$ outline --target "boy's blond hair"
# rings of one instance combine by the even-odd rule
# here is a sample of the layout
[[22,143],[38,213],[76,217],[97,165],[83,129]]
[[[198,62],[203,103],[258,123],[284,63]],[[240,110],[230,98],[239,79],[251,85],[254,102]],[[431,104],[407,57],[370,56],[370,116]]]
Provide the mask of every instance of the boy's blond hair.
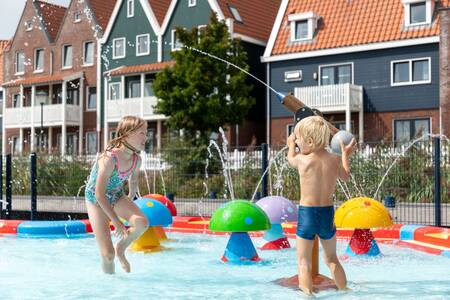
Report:
[[331,132],[327,122],[325,119],[319,116],[313,116],[300,120],[302,121],[298,122],[294,129],[294,134],[298,137],[302,137],[305,142],[310,138],[312,139],[314,145],[312,150],[322,149],[329,145],[329,141],[331,134]]

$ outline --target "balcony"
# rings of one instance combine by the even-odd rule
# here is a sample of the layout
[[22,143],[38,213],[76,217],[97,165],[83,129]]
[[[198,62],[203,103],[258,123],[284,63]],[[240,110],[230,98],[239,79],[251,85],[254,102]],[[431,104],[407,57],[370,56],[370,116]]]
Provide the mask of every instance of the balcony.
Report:
[[[34,127],[39,127],[41,124],[41,106],[34,106],[34,112],[31,106],[26,107],[6,108],[4,114],[5,128],[27,128],[32,127],[32,114],[34,114]],[[56,104],[52,105],[43,105],[43,126],[47,127],[50,126],[61,126],[63,123],[63,104]],[[80,106],[67,104],[65,111],[65,115],[66,125],[72,126],[70,125],[76,126],[80,125]]]
[[121,117],[128,115],[132,115],[142,117],[146,120],[160,120],[165,118],[165,115],[155,114],[153,108],[157,102],[157,98],[153,96],[149,97],[139,98],[129,98],[114,100],[106,100],[106,122],[115,122],[119,121]]
[[346,83],[346,84],[304,87],[300,88],[295,88],[295,96],[308,106],[319,110],[324,113],[332,113],[348,111],[363,111],[363,90],[362,86],[359,86]]

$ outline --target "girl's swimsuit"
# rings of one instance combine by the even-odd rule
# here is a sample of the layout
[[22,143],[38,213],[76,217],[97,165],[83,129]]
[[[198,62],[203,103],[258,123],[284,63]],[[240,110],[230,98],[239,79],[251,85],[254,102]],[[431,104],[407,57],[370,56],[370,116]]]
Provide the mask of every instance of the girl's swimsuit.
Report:
[[[115,151],[109,151],[105,153],[113,158],[115,162],[115,166],[107,184],[105,196],[109,203],[113,206],[125,194],[124,189],[124,184],[129,178],[136,167],[137,159],[137,155],[133,153],[133,160],[132,165],[129,170],[121,173],[119,166],[119,160]],[[97,205],[97,200],[95,194],[95,190],[98,173],[98,159],[94,165],[89,176],[88,181],[86,185],[85,192],[85,200]]]

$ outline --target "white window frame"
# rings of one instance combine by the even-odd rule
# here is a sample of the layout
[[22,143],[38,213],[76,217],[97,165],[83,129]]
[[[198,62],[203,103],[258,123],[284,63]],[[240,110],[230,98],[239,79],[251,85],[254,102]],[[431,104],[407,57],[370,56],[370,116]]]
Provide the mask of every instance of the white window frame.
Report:
[[198,42],[200,42],[200,40],[201,34],[203,29],[207,27],[207,25],[199,25],[197,26],[198,36]]
[[134,0],[127,0],[127,18],[130,18],[134,17],[134,8],[135,10]]
[[[95,61],[95,45],[94,41],[86,41],[84,42],[83,43],[83,66],[93,66]],[[88,43],[92,43],[93,47],[92,48],[92,63],[86,63],[86,46]]]
[[[20,94],[18,93],[14,93],[13,95],[12,93],[12,98],[11,107],[13,108],[17,108],[21,107],[21,103]],[[17,106],[14,106],[14,101],[16,96],[18,96],[18,101]]]
[[176,48],[176,43],[177,45],[175,38],[176,33],[176,29],[172,29],[171,32],[171,51],[178,51],[182,49],[182,47]]
[[[112,45],[113,47],[113,59],[121,59],[126,57],[126,38],[124,37],[119,38],[113,39]],[[124,47],[123,55],[119,56],[116,55],[116,43],[120,41],[123,41]]]
[[[25,52],[23,51],[19,51],[15,53],[15,75],[23,75],[25,72]],[[19,63],[18,59],[20,54],[24,55],[23,56],[24,63],[23,64],[23,71],[18,71]]]
[[[408,27],[418,26],[429,25],[432,23],[433,5],[433,1],[429,0],[402,0],[403,6],[404,6],[405,26]],[[419,3],[425,3],[426,7],[426,20],[425,22],[415,23],[411,23],[410,9],[410,5],[412,4],[416,4]]]
[[[136,36],[136,56],[143,56],[150,55],[150,34],[146,33],[148,34],[141,34]],[[148,49],[146,52],[140,53],[139,52],[139,38],[141,37],[147,37],[147,41]]]
[[393,117],[392,120],[391,129],[392,127],[392,141],[395,145],[396,141],[395,139],[396,135],[396,131],[395,125],[396,121],[405,121],[420,120],[424,120],[428,119],[429,121],[429,131],[430,135],[433,131],[433,128],[432,117],[428,116],[419,117],[421,116],[415,117],[408,117],[404,116],[406,117],[399,117],[397,118]]
[[197,4],[197,0],[188,0],[188,7],[195,7]]
[[81,11],[78,11],[74,12],[74,23],[80,23],[81,21],[81,17],[82,15]]
[[234,5],[228,4],[229,11],[230,11],[233,17],[237,22],[242,23],[243,23],[243,21],[242,17],[239,12],[237,8]]
[[92,155],[92,153],[89,153],[88,150],[88,135],[94,135],[96,140],[95,149],[96,153],[98,152],[97,145],[98,147],[98,143],[97,138],[98,140],[97,132],[95,131],[86,131],[85,136],[85,153],[89,155]]
[[[121,98],[121,93],[122,95],[121,88],[122,90],[121,82],[111,82],[110,84],[109,82],[108,89],[108,100],[113,101],[120,100]],[[118,85],[119,87],[119,94],[117,99],[111,99],[112,91],[112,89],[111,89],[113,85]]]
[[[286,82],[303,81],[302,70],[292,70],[290,71],[285,71],[284,74],[284,81]],[[299,74],[297,78],[290,78],[288,77],[292,74],[292,75],[296,74]]]
[[[73,65],[73,46],[70,44],[64,44],[62,47],[62,53],[61,57],[62,59],[61,64],[62,62],[62,68],[63,70],[67,69],[71,69]],[[72,58],[70,62],[70,67],[69,65],[67,66],[64,65],[65,59],[65,54],[66,56],[65,49],[66,47],[70,47],[72,48],[71,52],[72,50],[71,56],[72,54]]]
[[[94,88],[94,86],[86,86],[86,104],[85,102],[86,111],[95,111],[97,110],[96,106],[95,108],[89,108],[89,97],[90,93],[89,92],[89,88]],[[96,102],[98,103],[98,93],[97,96]]]
[[354,62],[342,62],[344,63],[329,64],[323,65],[319,65],[318,70],[319,75],[318,78],[318,85],[320,86],[322,85],[321,80],[321,69],[325,67],[332,67],[344,65],[351,65],[351,73],[352,79],[350,84],[354,85]]
[[[20,137],[18,136],[12,136],[10,137],[11,141],[11,150],[10,150],[13,155],[14,155],[20,153],[20,142],[21,144]],[[17,151],[17,153],[16,152],[15,142],[13,141],[17,140],[17,144],[19,145]]]
[[[397,60],[391,61],[391,85],[392,87],[399,86],[416,85],[425,84],[430,84],[431,82],[431,57],[421,57],[419,58]],[[414,60],[415,61],[419,61],[421,60],[428,60],[428,80],[417,81],[413,81],[413,72],[412,68]],[[409,81],[407,82],[401,82],[395,83],[394,80],[394,64],[399,63],[403,63],[408,61],[409,65]]]
[[131,80],[129,81],[128,82],[128,99],[138,99],[143,97],[143,95],[141,95],[138,97],[132,97],[132,84],[134,83],[138,83],[140,86],[140,94],[142,91],[141,81],[139,80]]
[[[293,42],[309,41],[313,39],[315,31],[317,27],[317,23],[318,17],[314,12],[309,12],[305,13],[293,14],[288,16],[288,20],[290,23],[290,41]],[[296,23],[300,21],[304,21],[307,20],[308,24],[308,35],[306,38],[296,39]]]
[[[45,50],[42,48],[36,48],[34,52],[34,60],[33,73],[40,73],[44,72],[45,54]],[[42,59],[42,67],[41,69],[37,69],[37,55],[38,51],[42,51],[43,52]]]
[[32,31],[33,27],[33,21],[31,20],[27,21],[25,23],[25,28],[27,32]]

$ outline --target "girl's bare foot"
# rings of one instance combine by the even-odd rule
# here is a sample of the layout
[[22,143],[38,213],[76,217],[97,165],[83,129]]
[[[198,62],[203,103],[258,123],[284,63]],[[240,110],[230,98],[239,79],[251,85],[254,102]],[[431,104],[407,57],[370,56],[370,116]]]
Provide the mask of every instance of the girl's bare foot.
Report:
[[120,262],[122,267],[125,272],[130,273],[131,269],[130,264],[126,258],[125,256],[125,252],[126,248],[124,244],[124,240],[122,239],[115,245],[116,255]]

